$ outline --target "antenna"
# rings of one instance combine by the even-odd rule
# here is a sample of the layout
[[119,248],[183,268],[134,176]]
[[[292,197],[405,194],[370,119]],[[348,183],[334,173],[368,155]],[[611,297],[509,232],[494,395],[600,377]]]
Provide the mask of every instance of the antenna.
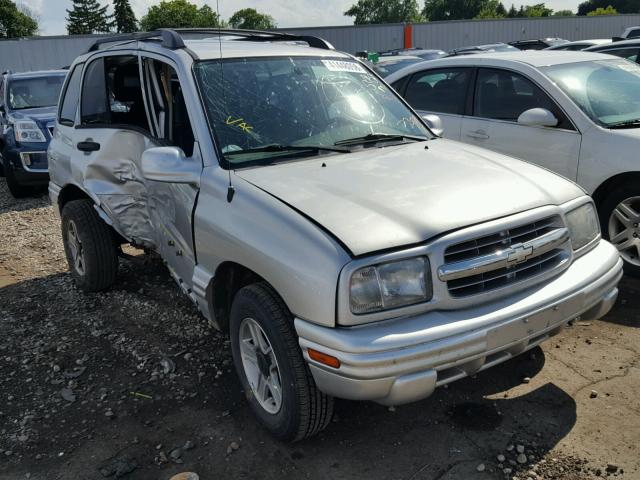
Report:
[[[220,74],[222,93],[223,101],[223,105],[227,106],[226,105],[226,100],[224,80],[223,64],[222,51],[221,29],[220,18],[221,20],[219,5],[219,0],[216,0],[216,7],[218,18],[218,37],[219,41],[220,65]],[[233,199],[235,192],[231,179],[231,163],[227,158],[228,183],[227,198],[227,202],[230,203]]]

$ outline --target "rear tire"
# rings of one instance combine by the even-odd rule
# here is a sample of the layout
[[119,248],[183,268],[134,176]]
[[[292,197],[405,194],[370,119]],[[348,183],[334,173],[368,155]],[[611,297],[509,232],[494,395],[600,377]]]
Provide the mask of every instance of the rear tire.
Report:
[[3,159],[3,168],[4,174],[6,178],[7,185],[10,192],[14,198],[22,198],[28,196],[32,192],[31,188],[20,184],[15,176],[12,168],[7,161]]
[[[600,203],[598,210],[603,237],[613,243],[619,251],[624,261],[624,270],[626,274],[635,277],[640,277],[640,187],[628,184],[610,190]],[[631,210],[624,209],[624,205],[629,206]]]
[[111,230],[99,216],[90,200],[75,200],[67,203],[64,207],[61,214],[63,243],[70,270],[76,284],[81,289],[88,292],[95,292],[103,290],[109,287],[115,282],[118,266],[118,254]]
[[[284,303],[267,283],[259,283],[244,287],[235,296],[231,310],[230,331],[233,360],[250,406],[261,424],[273,435],[282,441],[297,441],[317,434],[330,423],[333,413],[333,398],[318,390],[298,344],[298,338],[293,327],[292,316]],[[251,329],[263,336],[257,343],[264,345],[269,354],[265,356],[246,333]],[[268,385],[263,396],[255,372],[259,378],[261,370],[264,374],[263,381]],[[276,394],[270,389],[274,384],[281,394]],[[248,359],[252,346],[254,360]],[[247,376],[252,376],[253,388]],[[261,358],[255,362],[256,355]]]

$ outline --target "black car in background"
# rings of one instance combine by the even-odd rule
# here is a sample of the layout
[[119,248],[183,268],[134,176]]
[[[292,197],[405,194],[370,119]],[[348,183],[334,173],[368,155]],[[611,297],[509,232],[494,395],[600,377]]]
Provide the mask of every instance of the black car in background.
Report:
[[2,168],[9,190],[14,197],[21,197],[31,193],[32,187],[48,185],[47,147],[53,135],[58,99],[66,74],[66,69],[21,73],[5,72],[0,82],[0,150],[2,157]]
[[521,50],[541,50],[550,47],[569,42],[568,40],[559,38],[544,38],[540,39],[520,40],[509,42],[509,44]]

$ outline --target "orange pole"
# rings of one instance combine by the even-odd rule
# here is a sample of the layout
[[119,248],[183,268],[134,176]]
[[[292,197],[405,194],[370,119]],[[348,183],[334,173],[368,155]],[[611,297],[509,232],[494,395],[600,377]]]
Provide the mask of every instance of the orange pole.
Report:
[[406,24],[404,27],[404,48],[412,48],[412,24]]

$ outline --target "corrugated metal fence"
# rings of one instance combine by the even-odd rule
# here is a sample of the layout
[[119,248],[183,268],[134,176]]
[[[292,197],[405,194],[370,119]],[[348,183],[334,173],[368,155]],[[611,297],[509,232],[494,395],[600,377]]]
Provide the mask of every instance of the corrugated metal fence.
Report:
[[[449,50],[462,46],[549,37],[557,37],[573,40],[596,38],[608,38],[619,35],[626,27],[640,25],[640,15],[633,15],[528,18],[516,19],[455,21],[413,24],[413,46]],[[320,36],[331,42],[337,49],[352,53],[362,50],[376,51],[403,47],[403,24],[389,24],[388,25],[324,27],[280,29],[287,32]]]
[[[432,22],[413,25],[413,45],[426,48],[438,48],[446,50],[467,45],[500,42],[531,38],[558,37],[574,40],[593,38],[609,38],[622,32],[626,27],[640,25],[640,15],[627,15],[584,17],[557,17],[491,20]],[[34,37],[26,39],[0,41],[0,70],[26,71],[59,68],[70,64],[76,56],[84,52],[98,36],[77,36]],[[300,28],[281,29],[279,31],[320,36],[331,42],[337,49],[352,53],[363,50],[378,51],[404,47],[403,24],[378,25]]]

